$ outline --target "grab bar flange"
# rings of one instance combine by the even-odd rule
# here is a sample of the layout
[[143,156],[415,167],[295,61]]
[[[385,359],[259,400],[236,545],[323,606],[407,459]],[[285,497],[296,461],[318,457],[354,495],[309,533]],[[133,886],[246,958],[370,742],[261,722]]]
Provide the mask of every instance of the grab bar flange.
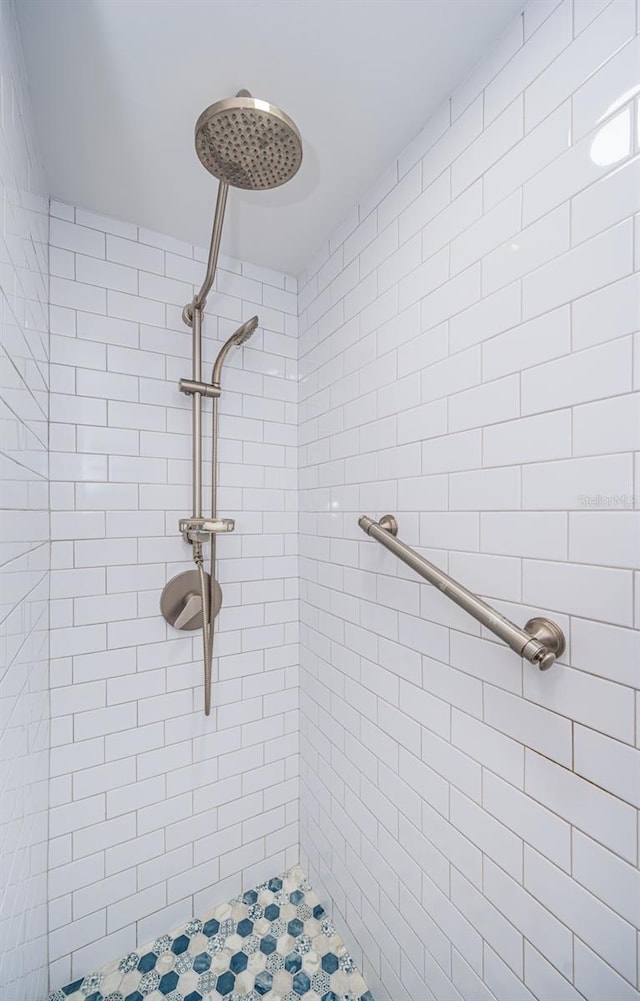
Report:
[[541,670],[547,670],[564,653],[566,645],[564,633],[556,623],[544,617],[533,617],[524,625],[524,631],[545,648],[546,653],[536,656],[535,660]]
[[381,528],[389,532],[392,536],[397,537],[398,531],[398,523],[396,519],[393,515],[388,514],[381,517],[378,523]]

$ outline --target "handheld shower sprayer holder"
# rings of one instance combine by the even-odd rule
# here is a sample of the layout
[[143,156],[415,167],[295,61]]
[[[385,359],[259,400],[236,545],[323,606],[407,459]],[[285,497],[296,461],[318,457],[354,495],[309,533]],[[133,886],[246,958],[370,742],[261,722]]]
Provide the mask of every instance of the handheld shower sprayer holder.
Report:
[[181,378],[178,383],[180,391],[186,395],[200,394],[202,396],[213,398],[218,398],[221,394],[221,390],[220,386],[216,386],[211,384],[189,379]]

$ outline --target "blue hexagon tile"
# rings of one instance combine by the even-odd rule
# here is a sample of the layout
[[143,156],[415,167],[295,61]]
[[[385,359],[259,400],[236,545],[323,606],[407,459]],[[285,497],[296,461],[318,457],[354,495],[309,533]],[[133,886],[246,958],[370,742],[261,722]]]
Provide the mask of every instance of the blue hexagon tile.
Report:
[[49,1001],[374,1001],[363,978],[302,871],[298,866],[217,907],[203,919],[195,918],[183,926],[97,971],[50,994]]

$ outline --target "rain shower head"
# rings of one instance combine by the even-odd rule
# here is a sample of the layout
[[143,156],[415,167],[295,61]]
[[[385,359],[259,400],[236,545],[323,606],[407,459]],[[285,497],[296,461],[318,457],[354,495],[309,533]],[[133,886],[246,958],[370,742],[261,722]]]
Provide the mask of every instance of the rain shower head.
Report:
[[231,186],[251,190],[268,189],[284,184],[296,174],[302,161],[302,140],[296,125],[284,112],[267,102],[254,98],[246,91],[240,91],[237,96],[216,102],[203,112],[196,123],[195,144],[198,157],[208,171]]
[[223,363],[229,351],[233,346],[240,347],[251,337],[257,328],[259,321],[258,316],[253,316],[252,318],[244,322],[231,336],[225,343],[218,354],[212,372],[212,382],[213,386],[219,388],[220,384],[221,372]]

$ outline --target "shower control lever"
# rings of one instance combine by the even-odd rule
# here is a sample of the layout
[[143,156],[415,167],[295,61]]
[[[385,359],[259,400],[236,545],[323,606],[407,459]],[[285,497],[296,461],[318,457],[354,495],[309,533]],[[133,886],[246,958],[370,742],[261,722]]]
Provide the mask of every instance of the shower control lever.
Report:
[[184,607],[175,620],[173,624],[175,629],[184,629],[194,618],[202,613],[202,599],[200,595],[191,591],[186,597]]

